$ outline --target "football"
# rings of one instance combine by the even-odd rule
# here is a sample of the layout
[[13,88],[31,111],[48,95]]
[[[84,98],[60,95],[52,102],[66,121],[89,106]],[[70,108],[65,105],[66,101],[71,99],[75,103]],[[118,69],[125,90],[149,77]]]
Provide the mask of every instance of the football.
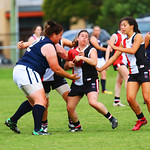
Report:
[[[68,52],[68,57],[70,61],[74,61],[73,60],[75,57],[76,56],[80,53],[75,49],[70,49]],[[79,67],[82,66],[83,62],[83,60],[81,60],[77,62],[76,61],[75,66]]]

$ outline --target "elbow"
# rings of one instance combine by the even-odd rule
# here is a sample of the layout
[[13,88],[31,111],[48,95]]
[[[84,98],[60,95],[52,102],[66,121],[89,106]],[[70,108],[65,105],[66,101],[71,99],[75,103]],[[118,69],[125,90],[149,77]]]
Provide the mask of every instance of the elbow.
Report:
[[92,63],[93,66],[97,66],[97,61],[93,61],[93,65]]
[[51,66],[51,70],[57,74],[61,73],[60,72],[60,66]]

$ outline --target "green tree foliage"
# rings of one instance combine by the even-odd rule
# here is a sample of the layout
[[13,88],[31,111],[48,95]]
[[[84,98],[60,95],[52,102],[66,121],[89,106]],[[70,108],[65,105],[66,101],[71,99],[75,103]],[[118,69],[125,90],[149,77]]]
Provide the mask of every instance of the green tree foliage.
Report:
[[70,20],[72,17],[76,17],[85,19],[88,23],[92,23],[94,25],[100,25],[101,27],[106,29],[111,33],[116,31],[118,27],[118,23],[120,19],[121,18],[127,16],[131,16],[136,18],[142,15],[150,12],[150,1],[148,0],[44,0],[43,6],[43,10],[45,13],[45,18],[43,19],[52,19],[64,25],[70,25]]
[[43,10],[45,14],[44,19],[51,19],[62,24],[68,24],[70,23],[70,19],[73,17],[83,18],[84,19],[90,23],[96,22],[95,21],[98,15],[99,9],[100,4],[101,6],[102,0],[44,0],[43,6]]
[[127,16],[131,16],[135,18],[136,18],[149,12],[150,12],[150,1],[148,0],[113,0],[115,1],[109,0],[103,0],[103,2],[101,6],[100,7],[100,13],[97,18],[96,23],[100,25],[101,27],[105,28],[111,32],[112,32],[116,31],[118,27],[118,23],[120,19],[121,18]]

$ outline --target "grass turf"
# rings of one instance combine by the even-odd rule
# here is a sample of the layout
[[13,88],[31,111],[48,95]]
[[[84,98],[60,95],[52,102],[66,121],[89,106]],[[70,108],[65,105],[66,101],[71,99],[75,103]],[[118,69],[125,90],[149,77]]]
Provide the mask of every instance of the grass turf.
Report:
[[[124,150],[150,149],[150,139],[149,114],[146,105],[143,104],[143,100],[141,92],[141,88],[138,93],[137,98],[139,103],[144,114],[148,121],[147,125],[142,127],[140,131],[132,131],[132,129],[135,124],[136,119],[135,115],[130,108],[127,103],[126,99],[126,95],[124,86],[122,86],[121,97],[122,103],[128,105],[125,107],[113,107],[114,90],[116,78],[116,72],[114,72],[112,66],[107,72],[107,89],[113,91],[113,95],[109,95],[100,93],[98,101],[102,102],[107,108],[118,120],[119,124],[118,128],[113,130],[109,121],[104,117],[100,114],[96,112],[93,108],[89,106],[86,96],[84,96],[77,107],[78,114],[83,130],[82,132],[72,133],[68,133],[68,122],[67,118],[66,105],[64,101],[61,97],[55,90],[50,93],[50,101],[48,121],[49,123],[49,127],[48,131],[53,135],[45,136],[35,136],[31,135],[33,128],[33,118],[31,112],[22,117],[18,122],[18,127],[21,131],[21,134],[17,134],[13,132],[7,127],[4,124],[5,120],[10,117],[16,110],[21,103],[26,99],[22,91],[18,89],[18,88],[13,81],[12,76],[12,68],[1,68],[0,71],[0,150],[32,150],[36,149],[67,150],[96,150],[100,149],[105,150],[119,150],[126,149]],[[71,84],[71,80],[67,80],[69,84]]]

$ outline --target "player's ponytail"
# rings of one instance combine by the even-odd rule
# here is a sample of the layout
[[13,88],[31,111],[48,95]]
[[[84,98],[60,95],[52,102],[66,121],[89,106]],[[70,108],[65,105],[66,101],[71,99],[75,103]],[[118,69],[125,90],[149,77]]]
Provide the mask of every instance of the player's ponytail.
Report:
[[62,30],[63,32],[63,27],[59,24],[55,22],[52,20],[48,20],[44,25],[44,31],[43,32],[45,36],[51,37],[54,32],[57,36]]

